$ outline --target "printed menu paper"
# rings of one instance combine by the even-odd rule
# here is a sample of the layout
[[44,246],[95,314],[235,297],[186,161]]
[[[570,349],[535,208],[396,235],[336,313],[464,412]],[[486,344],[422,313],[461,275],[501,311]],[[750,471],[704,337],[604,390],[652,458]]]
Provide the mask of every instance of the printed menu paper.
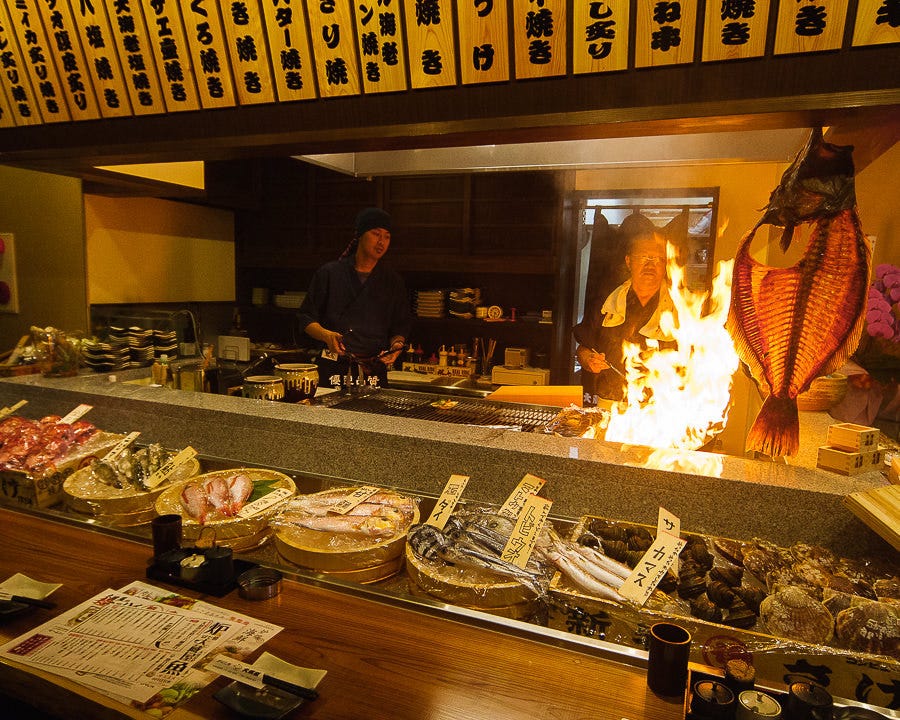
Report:
[[109,589],[0,647],[0,654],[11,660],[64,676],[124,702],[145,703],[163,691],[176,685],[194,689],[187,696],[209,683],[216,676],[194,667],[227,648],[250,652],[280,631],[280,627],[173,594],[138,581],[118,591]]

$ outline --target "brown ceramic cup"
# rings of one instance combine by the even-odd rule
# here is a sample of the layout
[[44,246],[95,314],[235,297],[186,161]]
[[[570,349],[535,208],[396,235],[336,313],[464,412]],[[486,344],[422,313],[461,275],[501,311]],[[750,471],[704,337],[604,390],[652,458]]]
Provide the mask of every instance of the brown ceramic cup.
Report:
[[152,518],[151,527],[154,557],[158,558],[170,551],[180,548],[182,540],[182,517],[178,514],[166,514]]
[[649,637],[647,685],[655,693],[662,696],[683,696],[687,687],[688,675],[688,665],[691,642],[691,635],[686,629],[676,624],[662,622],[651,625]]

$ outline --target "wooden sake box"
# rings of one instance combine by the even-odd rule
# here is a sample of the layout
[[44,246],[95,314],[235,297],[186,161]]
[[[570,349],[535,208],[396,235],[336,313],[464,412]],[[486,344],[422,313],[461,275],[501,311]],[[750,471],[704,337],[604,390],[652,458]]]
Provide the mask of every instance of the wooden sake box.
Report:
[[869,451],[849,451],[829,446],[822,446],[818,448],[817,467],[849,476],[857,475],[875,470],[882,463],[883,454],[881,450],[877,448]]
[[830,447],[851,452],[870,452],[878,449],[879,429],[851,423],[832,424],[827,430],[826,445]]

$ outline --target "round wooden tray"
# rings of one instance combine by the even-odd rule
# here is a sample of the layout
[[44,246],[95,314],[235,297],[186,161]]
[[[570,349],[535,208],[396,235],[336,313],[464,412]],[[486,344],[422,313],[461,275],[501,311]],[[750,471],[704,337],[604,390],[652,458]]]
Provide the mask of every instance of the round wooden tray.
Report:
[[[513,605],[495,607],[460,605],[458,606],[483,612],[503,618],[526,621],[539,616],[543,609],[539,600],[534,599]],[[410,594],[414,596],[443,601],[443,599],[425,591],[414,582],[410,581],[407,586]]]
[[[408,529],[419,521],[419,507],[414,503],[414,510],[409,522],[400,526],[397,533],[387,538],[374,538],[355,535],[343,535],[296,526],[279,525],[275,531],[275,546],[284,558],[298,565],[325,572],[343,572],[367,570],[384,565],[399,558],[401,565]],[[345,487],[323,491],[313,496],[347,495],[356,488]],[[393,492],[399,498],[406,497]],[[392,491],[379,491],[384,494]]]
[[483,571],[466,567],[460,567],[422,559],[407,544],[406,551],[406,564],[407,572],[413,582],[422,590],[431,595],[450,603],[478,609],[500,608],[528,603],[535,599],[534,593],[518,581],[507,580],[488,570]]
[[227,478],[239,473],[246,474],[255,484],[268,483],[272,489],[285,488],[292,493],[296,492],[296,485],[290,477],[278,471],[258,468],[243,468],[242,467],[206,473],[169,487],[156,499],[155,508],[158,514],[180,514],[183,519],[183,538],[185,543],[197,541],[201,536],[210,541],[214,539],[215,543],[232,547],[242,547],[248,543],[261,544],[265,539],[253,541],[268,530],[268,521],[276,508],[269,508],[248,518],[215,516],[209,519],[202,525],[188,514],[181,502],[181,493],[187,483],[202,483],[217,477]]
[[369,584],[382,581],[399,573],[402,569],[404,561],[402,552],[398,557],[381,564],[356,570],[338,571],[317,571],[330,578],[360,584]]
[[156,500],[167,488],[188,480],[200,472],[200,462],[195,458],[191,458],[177,467],[167,481],[149,491],[140,490],[131,486],[119,489],[105,484],[94,478],[91,467],[87,466],[76,471],[65,479],[63,489],[67,505],[76,512],[92,515],[124,515],[153,509]]

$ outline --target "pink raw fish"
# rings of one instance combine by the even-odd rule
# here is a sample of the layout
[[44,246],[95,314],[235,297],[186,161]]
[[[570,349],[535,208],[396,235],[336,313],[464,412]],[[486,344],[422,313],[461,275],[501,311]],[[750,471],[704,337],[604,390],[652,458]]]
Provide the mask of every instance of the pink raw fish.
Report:
[[190,516],[196,519],[200,524],[204,524],[206,519],[209,508],[209,498],[205,490],[196,484],[191,483],[185,486],[181,494],[181,501]]

